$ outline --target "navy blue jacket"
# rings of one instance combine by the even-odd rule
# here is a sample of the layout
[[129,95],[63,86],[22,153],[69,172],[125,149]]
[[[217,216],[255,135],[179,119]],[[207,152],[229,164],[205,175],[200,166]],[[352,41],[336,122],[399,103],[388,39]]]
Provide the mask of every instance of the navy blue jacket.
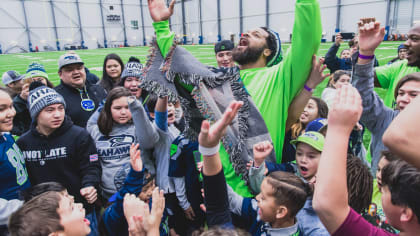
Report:
[[337,70],[351,70],[352,68],[352,63],[351,58],[346,59],[342,59],[336,56],[337,53],[340,46],[334,43],[330,48],[325,56],[325,65],[326,63],[328,69],[330,69],[330,72],[333,73]]
[[[66,84],[61,81],[60,85],[54,88],[57,92],[63,96],[66,103],[66,115],[68,115],[74,123],[74,124],[84,128],[86,126],[87,122],[90,117],[99,106],[100,102],[107,97],[105,90],[100,86],[95,84],[91,84],[88,82],[86,82],[86,89],[88,93],[90,99],[94,101],[96,107],[91,111],[86,111],[82,109],[81,104],[82,99],[79,90],[70,86]],[[82,98],[88,98],[85,93]]]

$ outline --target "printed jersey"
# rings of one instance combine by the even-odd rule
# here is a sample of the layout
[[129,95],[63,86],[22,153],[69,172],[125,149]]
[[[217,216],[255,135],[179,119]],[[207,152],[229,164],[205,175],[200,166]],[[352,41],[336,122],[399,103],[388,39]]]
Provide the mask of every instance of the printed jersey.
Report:
[[3,133],[0,137],[0,154],[1,152],[0,167],[1,172],[0,179],[0,197],[7,200],[18,199],[19,197],[19,192],[31,186],[30,185],[23,155],[21,151],[15,142],[12,136],[8,133]]

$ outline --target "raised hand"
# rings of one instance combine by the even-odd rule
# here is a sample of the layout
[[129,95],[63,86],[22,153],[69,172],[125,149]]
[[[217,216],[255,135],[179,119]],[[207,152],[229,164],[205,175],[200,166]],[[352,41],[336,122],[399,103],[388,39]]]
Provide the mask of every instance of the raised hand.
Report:
[[140,154],[141,154],[141,151],[138,149],[139,145],[140,144],[136,144],[132,143],[130,149],[130,163],[132,168],[137,172],[138,172],[142,171],[143,167],[143,165]]
[[128,227],[129,236],[145,236],[148,234],[144,231],[143,226],[143,220],[142,216],[133,216],[133,217],[128,220],[127,221],[128,225],[129,229]]
[[373,18],[360,18],[362,19],[358,22],[359,32],[359,50],[361,54],[366,55],[373,55],[375,50],[380,44],[383,40],[385,33],[385,28],[380,26],[380,23]]
[[338,47],[342,42],[343,40],[341,34],[342,33],[337,33],[335,37],[335,43]]
[[325,78],[326,78],[331,74],[329,73],[325,74],[323,73],[327,66],[324,64],[325,60],[325,58],[319,58],[318,61],[316,55],[313,55],[312,62],[312,69],[309,77],[306,83],[307,86],[313,89],[317,86],[322,82],[323,82]]
[[328,118],[328,128],[338,128],[346,132],[350,133],[351,131],[359,120],[363,111],[362,102],[360,95],[356,88],[355,88],[350,85],[343,85],[338,91],[333,104],[332,108],[329,113]]
[[148,4],[150,15],[154,22],[164,21],[169,19],[173,13],[174,9],[175,0],[172,0],[168,8],[166,5],[165,0],[148,0]]
[[254,164],[257,167],[261,166],[264,162],[266,157],[271,153],[273,149],[273,145],[268,141],[264,141],[258,143],[253,146]]
[[242,106],[244,102],[232,101],[226,110],[223,114],[221,118],[217,122],[210,126],[210,124],[207,120],[203,121],[200,134],[198,139],[201,146],[210,148],[215,146],[219,143],[227,128],[231,123],[235,117],[238,111]]
[[165,199],[163,195],[163,191],[159,191],[159,189],[155,188],[152,195],[152,208],[150,212],[149,213],[149,209],[148,205],[145,206],[143,226],[147,232],[159,230],[159,228],[165,207]]
[[30,84],[25,83],[22,87],[22,92],[21,90],[20,96],[22,99],[26,101],[29,95],[29,88]]
[[145,209],[144,205],[146,205],[146,204],[135,196],[135,195],[127,193],[124,198],[123,206],[124,214],[125,217],[129,226],[130,235],[146,235],[146,231],[143,227],[143,218]]

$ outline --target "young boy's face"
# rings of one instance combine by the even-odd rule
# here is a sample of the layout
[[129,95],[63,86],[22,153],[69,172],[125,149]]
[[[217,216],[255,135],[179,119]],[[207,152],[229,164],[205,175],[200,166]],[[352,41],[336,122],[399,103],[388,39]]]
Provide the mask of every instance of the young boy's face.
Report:
[[168,112],[168,124],[173,124],[175,121],[175,107],[172,103],[168,103],[168,108],[167,106]]
[[275,200],[273,187],[267,182],[267,178],[265,178],[262,183],[261,186],[261,191],[256,197],[257,202],[258,200],[258,205],[259,209],[258,213],[262,221],[266,222],[273,223],[276,221],[276,217],[277,211],[279,206],[276,204]]
[[389,161],[387,160],[383,157],[381,157],[380,162],[379,160],[378,165],[376,173],[377,182],[379,190],[381,190],[382,184],[381,178],[382,176],[382,170],[388,163],[389,165]]
[[131,94],[137,98],[139,98],[141,95],[142,89],[138,87],[140,84],[140,79],[136,77],[127,77],[124,82],[124,87],[130,90]]
[[39,114],[37,120],[37,124],[45,128],[54,130],[60,127],[64,120],[65,114],[65,109],[63,104],[53,104],[44,108]]
[[401,230],[400,223],[401,225],[400,218],[400,217],[402,213],[402,207],[395,205],[391,202],[391,193],[388,187],[389,186],[382,186],[381,191],[382,195],[381,197],[383,209],[384,212],[389,224],[396,228],[396,229]]
[[59,209],[56,210],[60,216],[60,222],[64,229],[64,235],[69,236],[84,236],[89,234],[91,230],[89,224],[90,226],[90,222],[85,218],[85,210],[81,203],[74,203],[73,198],[67,197],[63,195],[59,204]]
[[321,156],[321,152],[320,152],[309,145],[301,142],[297,144],[296,155],[296,161],[298,166],[298,170],[301,175],[305,180],[310,181],[312,177],[316,175],[320,158]]

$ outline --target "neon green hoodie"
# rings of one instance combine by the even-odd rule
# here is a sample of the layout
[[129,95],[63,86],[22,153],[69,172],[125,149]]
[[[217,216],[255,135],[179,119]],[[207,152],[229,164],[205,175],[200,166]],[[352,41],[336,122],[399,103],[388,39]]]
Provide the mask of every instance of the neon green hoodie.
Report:
[[[240,75],[243,82],[264,119],[272,139],[278,163],[280,163],[284,140],[285,126],[288,114],[288,108],[292,100],[300,91],[303,87],[309,74],[311,67],[312,57],[317,51],[320,44],[322,28],[319,5],[318,0],[297,0],[295,8],[295,19],[293,31],[292,46],[284,57],[283,61],[278,64],[270,67],[246,69],[240,71]],[[245,183],[236,175],[230,162],[228,155],[221,144],[220,154],[227,182],[233,188],[235,192],[245,197],[251,197],[252,195]],[[173,44],[174,33],[170,32],[168,21],[152,23],[157,37],[157,41],[162,55],[166,55]]]

